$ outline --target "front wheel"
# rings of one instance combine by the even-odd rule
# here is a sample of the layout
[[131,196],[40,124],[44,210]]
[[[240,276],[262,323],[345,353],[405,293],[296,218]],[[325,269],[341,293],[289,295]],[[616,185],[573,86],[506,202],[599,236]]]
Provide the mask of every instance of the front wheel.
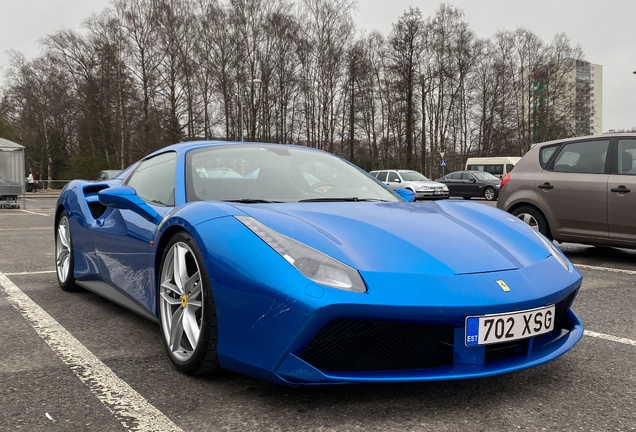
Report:
[[522,206],[513,210],[511,214],[515,216],[536,231],[539,232],[548,238],[552,240],[550,229],[547,220],[541,211],[534,207],[528,206]]
[[484,192],[484,198],[488,201],[492,201],[496,200],[497,197],[495,189],[491,187],[487,187]]
[[165,250],[160,271],[159,301],[160,323],[164,344],[171,361],[182,372],[189,374],[204,374],[216,371],[221,369],[217,355],[218,328],[216,312],[207,270],[201,253],[194,239],[189,234],[182,232],[172,237]]
[[55,246],[56,268],[56,272],[58,283],[61,289],[65,291],[76,291],[80,288],[75,284],[74,273],[74,261],[73,246],[69,221],[66,211],[63,211],[59,217],[55,227]]

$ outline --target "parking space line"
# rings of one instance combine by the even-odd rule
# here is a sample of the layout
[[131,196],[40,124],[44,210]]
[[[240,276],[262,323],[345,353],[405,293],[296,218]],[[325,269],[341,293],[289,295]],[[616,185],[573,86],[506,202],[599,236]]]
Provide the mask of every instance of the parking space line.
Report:
[[35,274],[39,274],[56,273],[56,270],[49,270],[47,271],[37,271],[21,272],[5,273],[0,273],[3,274],[6,276],[25,275]]
[[575,267],[580,268],[594,270],[606,271],[610,272],[621,273],[625,274],[636,275],[636,271],[612,268],[607,267],[593,266],[581,264],[575,264],[574,263]]
[[593,332],[594,331],[585,330],[584,333],[585,335],[593,337],[607,340],[611,341],[625,344],[629,345],[636,346],[636,341],[630,339],[609,335]]
[[46,214],[34,212],[26,210],[21,210],[21,211],[26,213],[38,215],[45,216],[52,216],[52,214]]
[[33,227],[27,228],[7,229],[0,229],[0,231],[4,232],[5,231],[10,231],[14,232],[23,231],[44,230],[53,230],[53,226],[49,226],[51,227]]
[[118,376],[45,311],[32,300],[2,273],[0,273],[0,286],[4,291],[8,300],[32,326],[38,334],[53,350],[70,369],[115,416],[126,429],[138,431],[181,431],[181,429]]

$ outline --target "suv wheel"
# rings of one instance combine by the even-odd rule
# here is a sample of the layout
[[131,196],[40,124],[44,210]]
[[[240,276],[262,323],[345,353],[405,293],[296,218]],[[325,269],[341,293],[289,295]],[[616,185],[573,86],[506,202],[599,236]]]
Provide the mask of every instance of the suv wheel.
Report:
[[539,232],[548,238],[552,240],[550,229],[547,220],[541,211],[534,207],[528,206],[521,206],[512,211],[511,214],[515,216],[529,226],[534,230]]

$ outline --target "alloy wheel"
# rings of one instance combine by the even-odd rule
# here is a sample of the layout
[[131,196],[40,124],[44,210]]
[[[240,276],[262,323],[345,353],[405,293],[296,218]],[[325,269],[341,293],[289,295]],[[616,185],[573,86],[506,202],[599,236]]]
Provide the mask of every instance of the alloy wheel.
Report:
[[67,216],[63,215],[60,219],[57,227],[56,240],[56,268],[58,277],[61,283],[63,283],[67,280],[70,270],[71,250],[70,233]]
[[178,242],[173,245],[165,256],[162,268],[160,291],[160,311],[164,336],[170,352],[176,361],[185,362],[192,357],[197,347],[201,333],[203,310],[203,294],[199,265],[190,247],[185,242]]
[[539,224],[535,217],[528,213],[521,213],[516,216],[516,217],[521,220],[529,226],[534,230],[538,232],[540,232],[539,228]]

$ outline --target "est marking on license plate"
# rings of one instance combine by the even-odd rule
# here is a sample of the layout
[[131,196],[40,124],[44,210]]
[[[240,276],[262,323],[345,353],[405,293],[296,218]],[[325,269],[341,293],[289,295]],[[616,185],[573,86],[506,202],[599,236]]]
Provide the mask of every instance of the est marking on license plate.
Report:
[[554,329],[554,323],[555,305],[547,307],[511,313],[466,317],[466,345],[484,345],[511,341],[528,338],[550,332]]

